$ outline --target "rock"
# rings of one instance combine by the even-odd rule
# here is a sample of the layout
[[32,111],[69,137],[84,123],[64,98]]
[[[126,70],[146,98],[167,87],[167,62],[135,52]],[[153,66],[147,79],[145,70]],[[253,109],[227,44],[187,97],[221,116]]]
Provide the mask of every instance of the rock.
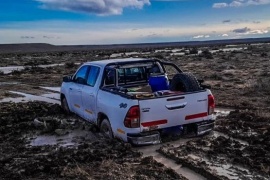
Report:
[[67,130],[63,129],[57,129],[54,131],[58,136],[62,136],[65,135],[69,133]]
[[37,118],[35,118],[33,122],[36,127],[39,127],[44,126],[44,123],[42,122]]

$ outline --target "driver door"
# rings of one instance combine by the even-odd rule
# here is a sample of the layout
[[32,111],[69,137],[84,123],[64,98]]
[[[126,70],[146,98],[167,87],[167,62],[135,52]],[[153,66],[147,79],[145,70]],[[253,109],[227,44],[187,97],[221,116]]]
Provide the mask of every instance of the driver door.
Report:
[[82,99],[84,110],[84,118],[89,121],[95,122],[97,114],[96,105],[97,107],[96,102],[99,86],[101,84],[97,83],[97,79],[99,78],[100,68],[96,66],[90,66],[89,72],[87,76],[87,82],[82,91]]
[[89,67],[87,66],[82,66],[77,72],[73,78],[73,82],[70,85],[69,90],[68,88],[70,101],[70,106],[73,112],[77,114],[82,117],[83,117],[83,111],[82,94],[82,90],[84,86],[86,83],[86,77]]

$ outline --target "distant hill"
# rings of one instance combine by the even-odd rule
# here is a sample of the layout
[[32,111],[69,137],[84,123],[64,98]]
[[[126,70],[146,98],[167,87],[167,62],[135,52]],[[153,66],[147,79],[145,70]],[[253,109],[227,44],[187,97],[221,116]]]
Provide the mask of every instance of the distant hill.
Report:
[[205,46],[225,45],[234,44],[241,44],[264,43],[270,43],[270,37],[267,37],[263,38],[259,38],[237,39],[219,40],[203,41],[199,41],[177,42],[154,43],[129,44],[120,44],[98,45],[62,45],[58,46],[49,44],[41,43],[37,43],[15,44],[0,44],[0,53],[19,53],[40,52],[44,52],[67,51],[82,51],[110,49],[134,49],[155,48],[178,47],[182,47]]

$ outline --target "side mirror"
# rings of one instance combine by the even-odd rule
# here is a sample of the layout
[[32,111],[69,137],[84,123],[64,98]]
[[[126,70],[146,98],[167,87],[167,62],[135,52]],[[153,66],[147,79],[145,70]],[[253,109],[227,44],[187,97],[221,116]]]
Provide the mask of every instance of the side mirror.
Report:
[[63,78],[63,82],[72,82],[72,76],[70,75],[68,76],[64,76]]
[[83,84],[81,85],[86,85],[87,83],[85,79],[80,77],[79,77],[76,79],[76,83]]

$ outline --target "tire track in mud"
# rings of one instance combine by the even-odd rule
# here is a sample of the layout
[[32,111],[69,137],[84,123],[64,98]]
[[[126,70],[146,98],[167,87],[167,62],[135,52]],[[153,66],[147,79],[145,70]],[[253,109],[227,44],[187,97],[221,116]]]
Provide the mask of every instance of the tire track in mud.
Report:
[[[179,174],[187,178],[192,180],[199,179],[201,180],[206,179],[221,179],[221,178],[208,172],[203,169],[199,168],[197,168],[193,165],[177,159],[171,156],[169,156],[164,153],[160,150],[164,144],[157,144],[159,145],[155,145],[149,146],[136,148],[134,148],[143,153],[143,156],[152,156],[156,161],[160,162],[165,165],[165,166],[174,170]],[[178,139],[180,140],[164,143],[167,145],[171,146],[176,147],[180,145],[184,145],[189,141],[193,139],[198,139],[199,137],[197,138],[188,138]],[[234,111],[232,109],[222,108],[217,108],[215,111],[216,117],[221,116],[226,116],[232,111]],[[217,136],[221,136],[224,134],[216,132],[210,135]],[[240,141],[243,143],[243,141],[239,140]]]
[[[179,163],[173,159],[170,158],[159,152],[159,149],[164,145],[162,144],[158,144],[156,145],[140,147],[137,147],[133,149],[137,150],[142,153],[144,157],[152,156],[156,161],[161,163],[165,165],[167,167],[172,169],[177,173],[182,176],[183,176],[188,179],[193,180],[198,180],[198,179],[202,180],[206,180],[206,178],[200,174],[194,171],[186,166],[184,168],[183,164]],[[180,139],[175,141],[166,143],[172,145],[177,146],[182,144],[183,145],[188,141],[191,139]]]

